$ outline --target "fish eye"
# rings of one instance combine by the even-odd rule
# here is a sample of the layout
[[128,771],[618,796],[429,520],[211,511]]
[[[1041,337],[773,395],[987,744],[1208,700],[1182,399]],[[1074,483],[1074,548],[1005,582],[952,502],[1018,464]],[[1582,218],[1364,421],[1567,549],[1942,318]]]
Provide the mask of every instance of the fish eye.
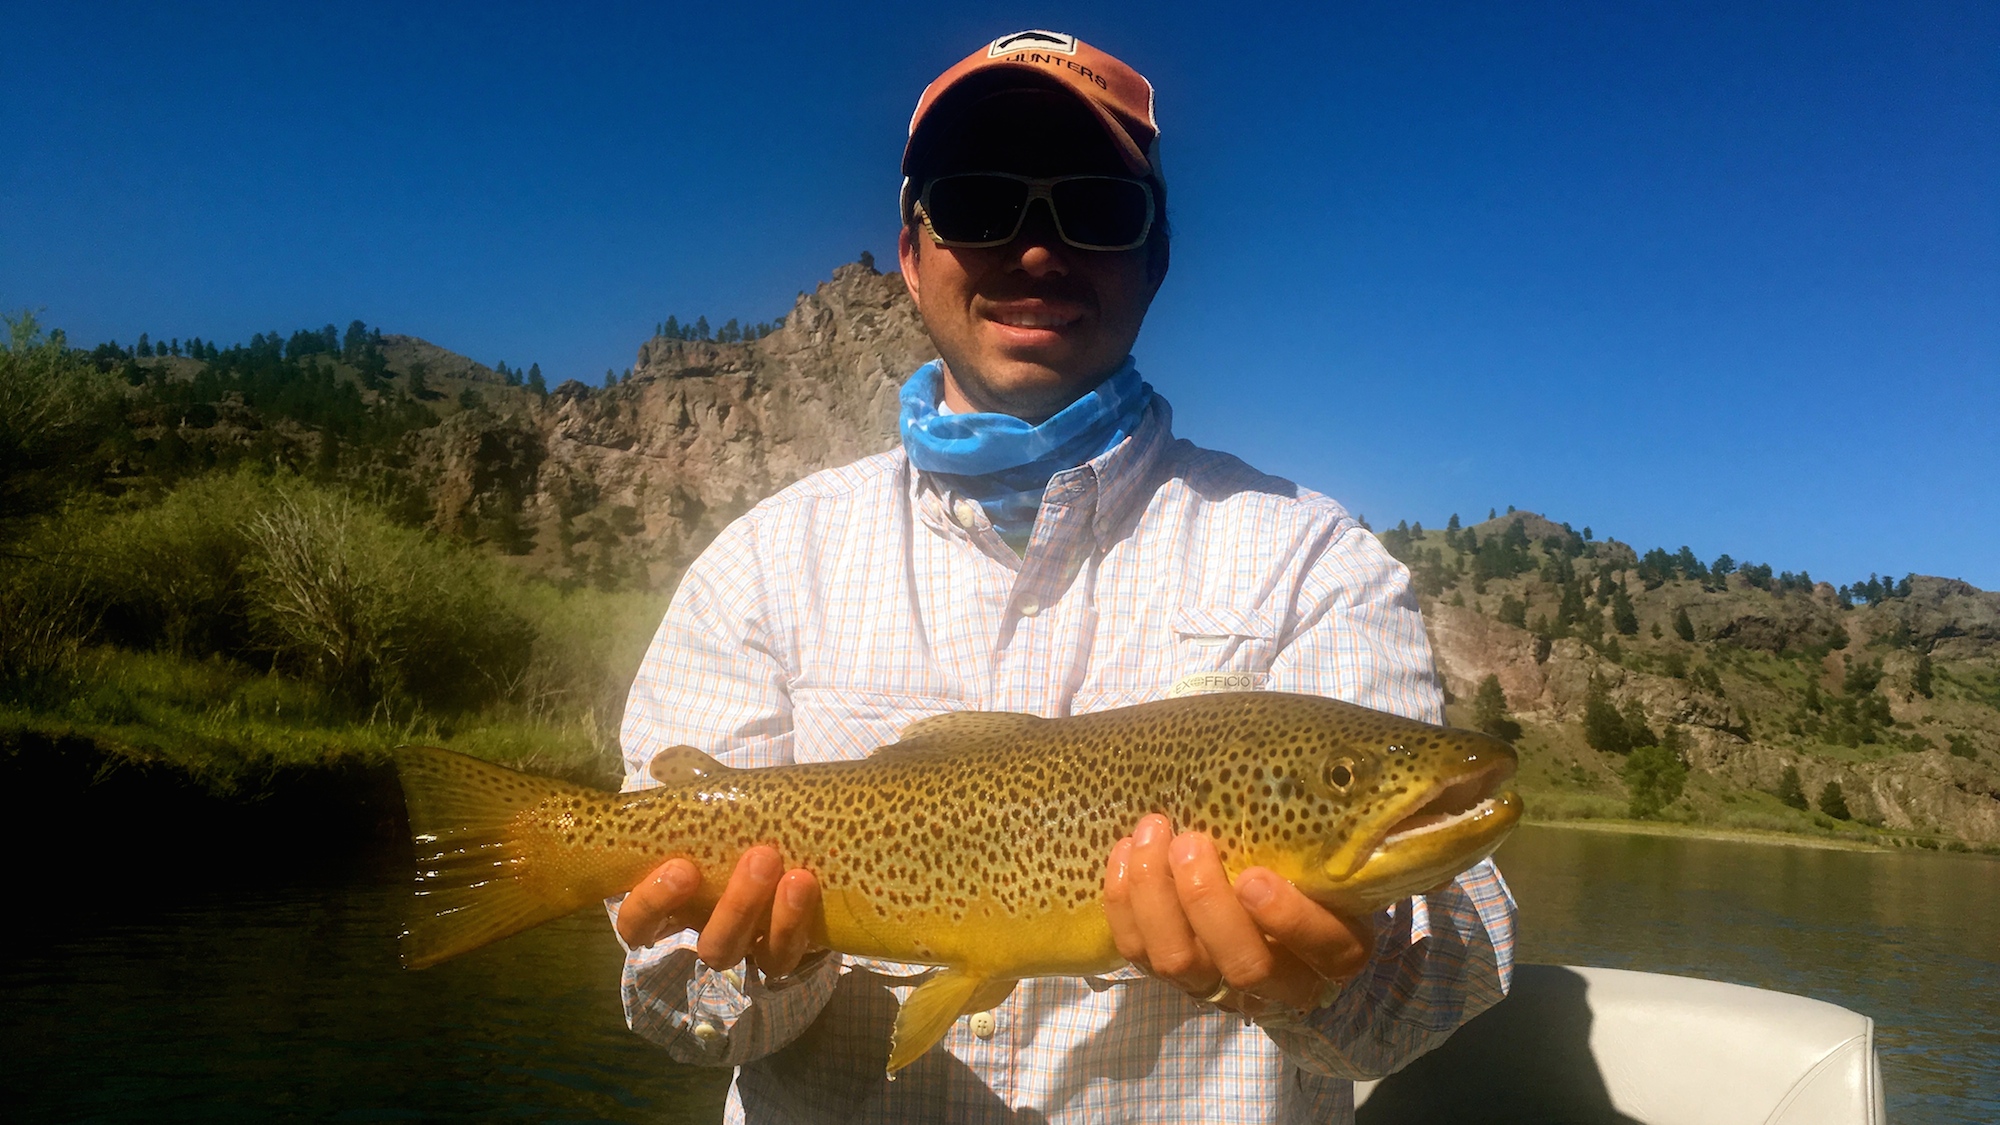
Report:
[[1344,795],[1351,789],[1357,778],[1356,764],[1352,758],[1343,756],[1332,760],[1323,770],[1323,778],[1326,783],[1336,794]]

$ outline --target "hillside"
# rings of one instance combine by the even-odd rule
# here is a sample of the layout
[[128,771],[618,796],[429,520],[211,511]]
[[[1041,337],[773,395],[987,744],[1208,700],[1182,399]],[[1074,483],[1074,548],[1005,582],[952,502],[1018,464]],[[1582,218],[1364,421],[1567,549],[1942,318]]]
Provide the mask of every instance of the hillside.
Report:
[[[1522,733],[1523,775],[1541,815],[1626,815],[1627,759],[1615,729],[1598,731],[1598,750],[1585,735],[1593,691],[1626,727],[1625,744],[1672,739],[1690,775],[1685,792],[1657,814],[1668,819],[1736,827],[1826,830],[1856,825],[1991,844],[2000,839],[2000,596],[1948,579],[1914,575],[1858,602],[1850,590],[1723,559],[1715,566],[1653,550],[1643,561],[1627,544],[1591,541],[1538,515],[1514,512],[1459,531],[1390,530],[1384,541],[1413,568],[1441,675],[1454,698],[1453,717],[1469,726],[1481,681],[1494,676]],[[1829,816],[1817,807],[1829,784],[1837,785],[1846,817]],[[1808,810],[1778,800],[1789,768]]]
[[[295,747],[342,723],[349,745],[378,746],[419,724],[482,752],[560,761],[608,753],[621,693],[663,598],[689,560],[737,513],[804,474],[892,446],[897,384],[933,353],[899,279],[861,262],[840,267],[773,327],[703,339],[666,321],[622,377],[547,387],[538,368],[489,367],[413,336],[327,327],[223,350],[196,340],[162,349],[39,345],[49,374],[36,392],[18,336],[0,409],[24,401],[0,450],[0,687],[13,724],[133,738],[177,715],[193,746],[217,747],[216,714],[286,716],[256,738]],[[1632,547],[1531,513],[1510,511],[1469,527],[1387,529],[1381,538],[1412,570],[1456,722],[1517,733],[1531,809],[1542,817],[1647,817],[1720,826],[2000,847],[2000,595],[1926,575],[1838,587],[1772,568]],[[286,563],[275,528],[309,525],[321,521],[306,573],[382,574],[402,592],[384,602],[347,588],[347,616],[303,616],[279,579]],[[481,629],[449,631],[440,616],[447,607],[477,607]]]

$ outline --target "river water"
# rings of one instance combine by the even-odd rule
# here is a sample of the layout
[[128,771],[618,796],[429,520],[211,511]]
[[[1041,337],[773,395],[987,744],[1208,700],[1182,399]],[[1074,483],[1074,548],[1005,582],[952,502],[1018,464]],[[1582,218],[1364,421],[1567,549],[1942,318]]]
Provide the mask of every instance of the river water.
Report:
[[[12,1120],[97,1122],[430,1121],[715,1121],[721,1109],[721,1075],[678,1067],[624,1030],[616,998],[617,949],[602,918],[586,912],[421,974],[397,968],[393,937],[406,900],[403,887],[365,884],[183,894],[115,915],[89,903],[46,913],[33,933],[14,932],[0,967],[0,1081]],[[2000,861],[1942,854],[1872,854],[1527,827],[1507,843],[1500,860],[1522,906],[1522,959],[1682,973],[1807,994],[1862,1011],[1878,1020],[1891,1120],[1902,1125],[2000,1121]]]

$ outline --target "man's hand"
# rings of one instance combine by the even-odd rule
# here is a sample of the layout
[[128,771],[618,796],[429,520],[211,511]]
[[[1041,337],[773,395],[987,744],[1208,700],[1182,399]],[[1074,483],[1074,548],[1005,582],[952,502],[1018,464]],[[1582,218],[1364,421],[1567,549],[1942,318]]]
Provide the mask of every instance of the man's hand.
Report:
[[1215,997],[1225,985],[1246,997],[1234,1006],[1253,1016],[1281,1007],[1304,1012],[1317,1006],[1327,981],[1347,982],[1363,968],[1373,950],[1374,934],[1366,921],[1344,921],[1308,899],[1287,880],[1262,867],[1244,870],[1233,888],[1206,833],[1173,834],[1170,820],[1157,814],[1143,818],[1132,835],[1119,841],[1108,860],[1104,884],[1106,911],[1118,950],[1126,959],[1197,998]]
[[620,938],[632,949],[649,945],[685,928],[699,929],[696,953],[710,968],[730,968],[750,957],[766,976],[783,976],[796,968],[809,949],[813,923],[819,916],[821,893],[816,877],[804,868],[784,872],[778,851],[767,844],[747,849],[707,919],[681,915],[702,888],[699,870],[687,859],[671,859],[652,871],[634,887],[619,909],[616,927]]

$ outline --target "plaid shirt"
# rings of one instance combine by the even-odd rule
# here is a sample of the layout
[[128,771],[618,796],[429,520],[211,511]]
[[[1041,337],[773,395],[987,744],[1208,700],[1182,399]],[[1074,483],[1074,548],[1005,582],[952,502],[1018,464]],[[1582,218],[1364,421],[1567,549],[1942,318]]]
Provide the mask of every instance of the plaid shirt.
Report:
[[[630,789],[652,784],[645,766],[659,749],[687,742],[738,768],[861,758],[922,716],[972,708],[1059,717],[1158,699],[1176,689],[1271,689],[1320,694],[1438,723],[1442,701],[1408,573],[1334,501],[1172,437],[1168,405],[1157,398],[1139,432],[1105,455],[1051,479],[1024,559],[1000,541],[978,504],[940,489],[897,450],[814,475],[762,503],[729,527],[686,573],[632,687],[622,734]],[[888,1082],[881,1069],[896,1006],[927,968],[835,956],[784,981],[765,982],[752,967],[717,973],[697,964],[692,931],[628,954],[622,985],[630,1026],[683,1062],[739,1066],[726,1120],[765,1122],[1012,1121],[1025,1110],[1062,1122],[1344,1122],[1353,1119],[1353,1081],[1395,1071],[1504,995],[1512,970],[1514,902],[1489,861],[1441,893],[1402,901],[1380,915],[1374,959],[1329,1005],[1292,1024],[1250,1024],[1127,968],[1095,978],[1028,979],[977,1029],[962,1018],[940,1046]]]

